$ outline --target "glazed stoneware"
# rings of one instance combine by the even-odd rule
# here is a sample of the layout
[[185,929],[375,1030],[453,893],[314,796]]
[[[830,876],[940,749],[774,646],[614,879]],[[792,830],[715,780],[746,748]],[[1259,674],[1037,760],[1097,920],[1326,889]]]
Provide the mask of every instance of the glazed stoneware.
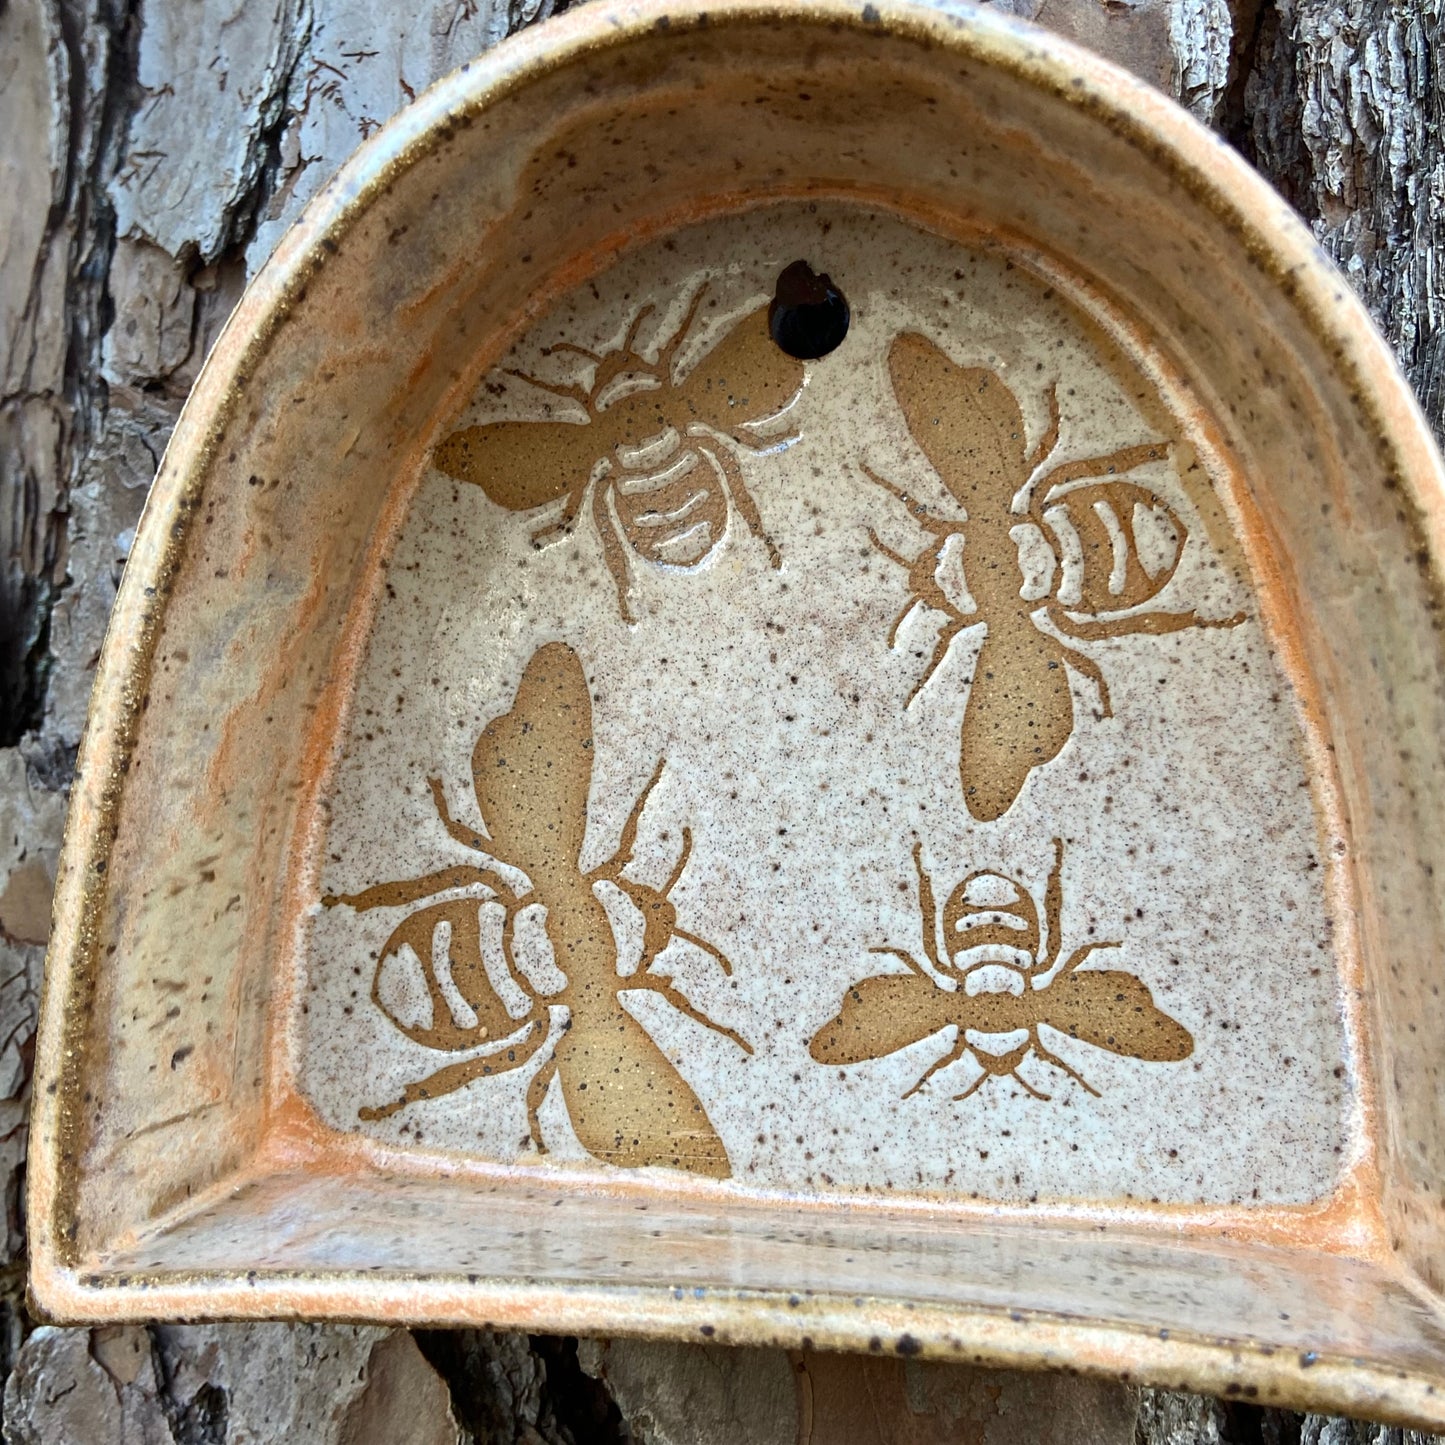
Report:
[[996,15],[826,3],[589,7],[508,43],[437,87],[369,143],[312,207],[243,300],[179,423],[125,573],[73,796],[36,1063],[30,1206],[34,1300],[61,1320],[272,1316],[453,1322],[861,1349],[1074,1370],[1445,1425],[1438,1010],[1441,818],[1440,465],[1409,394],[1357,303],[1272,192],[1170,102],[1100,61]]

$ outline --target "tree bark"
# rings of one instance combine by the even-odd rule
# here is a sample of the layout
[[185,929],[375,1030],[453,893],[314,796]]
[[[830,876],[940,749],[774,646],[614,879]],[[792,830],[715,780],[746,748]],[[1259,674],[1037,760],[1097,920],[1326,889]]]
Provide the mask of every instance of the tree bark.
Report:
[[1445,437],[1445,115],[1445,97],[1440,70],[1445,29],[1440,0],[1279,0],[1259,12],[1248,49],[1234,140],[1311,224],[1320,243],[1347,275],[1397,354],[1436,433]]
[[[5,1237],[0,1262],[0,1343],[5,1439],[12,1442],[336,1442],[545,1442],[802,1440],[841,1445],[846,1398],[893,1402],[856,1441],[951,1439],[928,1403],[943,1374],[985,1438],[1157,1445],[1215,1442],[1404,1445],[1424,1436],[1189,1397],[1040,1377],[943,1370],[906,1382],[898,1369],[680,1346],[564,1341],[480,1333],[303,1326],[158,1326],[74,1331],[31,1328],[22,1306],[24,1122],[39,980],[65,797],[106,619],[155,465],[201,363],[238,295],[297,212],[355,146],[434,78],[566,0],[412,0],[386,7],[355,0],[0,0],[0,178],[7,216],[0,237],[0,1158]],[[1445,428],[1445,346],[1441,294],[1445,215],[1440,0],[998,0],[1137,70],[1226,133],[1304,215],[1365,300],[1405,367],[1438,434]]]

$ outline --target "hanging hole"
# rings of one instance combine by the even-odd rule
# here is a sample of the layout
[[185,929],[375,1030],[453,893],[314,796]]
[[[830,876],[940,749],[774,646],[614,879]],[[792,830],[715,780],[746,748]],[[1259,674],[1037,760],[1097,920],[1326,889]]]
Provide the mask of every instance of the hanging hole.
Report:
[[827,274],[817,275],[805,261],[798,260],[786,267],[778,277],[774,297],[769,308],[769,328],[773,341],[785,353],[799,360],[813,360],[826,356],[841,344],[849,329],[850,311],[846,299]]

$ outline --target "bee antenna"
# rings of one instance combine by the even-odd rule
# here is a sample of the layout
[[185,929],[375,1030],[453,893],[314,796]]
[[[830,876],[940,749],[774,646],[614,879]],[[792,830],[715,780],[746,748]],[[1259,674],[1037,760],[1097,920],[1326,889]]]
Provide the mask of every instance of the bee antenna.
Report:
[[635,345],[637,336],[642,326],[655,309],[654,304],[649,302],[639,309],[634,318],[619,349],[623,353],[636,356]]
[[681,322],[666,344],[659,349],[657,368],[660,373],[665,373],[670,376],[672,362],[678,349],[690,333],[703,299],[709,288],[709,282],[704,281],[695,293]]
[[[651,777],[637,798],[621,833],[617,850],[609,864],[605,865],[606,871],[597,870],[603,876],[615,878],[632,860],[640,819],[651,793],[662,775],[666,758],[660,758]],[[690,845],[690,837],[685,833],[686,838],[684,860]]]
[[683,846],[677,862],[674,867],[665,885],[661,891],[663,896],[667,897],[680,880],[687,866],[693,845],[693,839],[691,829],[685,826],[682,830]]
[[1041,961],[1045,969],[1052,968],[1062,951],[1062,935],[1061,931],[1063,844],[1062,839],[1055,837],[1053,841],[1055,853],[1054,864],[1049,876],[1045,892],[1045,919],[1048,932],[1046,950]]
[[891,946],[881,945],[871,947],[867,950],[869,954],[884,956],[892,956],[903,962],[913,974],[926,978],[931,977],[920,963],[910,954],[905,950]]
[[559,341],[548,347],[544,348],[542,354],[546,356],[561,354],[577,355],[592,363],[597,364],[602,362],[604,358],[597,353],[589,349],[568,341]]
[[1061,419],[1058,398],[1058,383],[1053,381],[1050,386],[1048,396],[1050,419],[1046,430],[1029,459],[1029,471],[1031,476],[1042,466],[1057,445],[1059,439]]
[[521,380],[557,398],[574,400],[590,410],[590,394],[585,388],[573,384],[551,383],[515,368],[505,368],[504,374]]
[[939,943],[940,922],[931,879],[924,867],[922,859],[922,839],[915,841],[913,856],[918,877],[918,890],[922,938],[925,955],[939,973],[950,972],[942,961]]

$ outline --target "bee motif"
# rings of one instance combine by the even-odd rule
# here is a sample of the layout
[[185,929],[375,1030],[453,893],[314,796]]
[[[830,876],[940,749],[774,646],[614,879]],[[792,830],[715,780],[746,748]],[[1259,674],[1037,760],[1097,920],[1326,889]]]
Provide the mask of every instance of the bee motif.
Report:
[[707,285],[698,290],[680,326],[649,364],[636,347],[638,333],[654,308],[647,304],[636,314],[619,349],[602,355],[564,341],[546,351],[579,356],[593,368],[590,385],[550,383],[516,370],[506,372],[558,398],[575,402],[586,421],[504,421],[455,431],[437,448],[433,462],[446,476],[480,486],[490,500],[512,512],[530,511],[561,500],[561,512],[532,535],[536,547],[569,535],[591,487],[591,514],[625,623],[635,621],[629,599],[631,574],[624,542],[648,562],[689,569],[700,565],[723,541],[733,508],[766,549],[773,569],[782,565],[778,549],[763,527],[759,511],[744,481],[735,452],[757,455],[779,451],[798,439],[794,434],[759,443],[755,433],[778,420],[802,392],[804,364],[783,352],[770,338],[767,307],[754,311],[729,330],[680,381],[675,376],[675,355],[694,323]]
[[[1073,733],[1074,707],[1066,664],[1095,684],[1103,717],[1112,714],[1108,686],[1096,662],[1068,644],[1143,634],[1160,635],[1194,627],[1233,627],[1244,620],[1244,613],[1215,621],[1194,612],[1137,611],[1160,595],[1178,568],[1189,532],[1175,510],[1155,492],[1120,475],[1168,455],[1164,443],[1137,445],[1041,471],[1058,442],[1060,423],[1056,392],[1051,391],[1049,427],[1032,452],[1026,449],[1024,421],[1017,399],[995,372],[958,366],[925,336],[907,332],[895,338],[888,357],[892,384],[910,431],[963,515],[947,518],[865,465],[867,477],[904,503],[933,542],[909,560],[869,533],[875,547],[908,572],[911,596],[888,633],[891,648],[906,617],[921,604],[945,616],[931,660],[904,706],[910,706],[941,664],[956,634],[981,622],[987,629],[973,673],[962,725],[959,774],[967,807],[975,819],[994,822],[1013,805],[1031,771],[1055,759]],[[964,588],[944,585],[961,555]]]
[[[613,858],[584,875],[580,867],[593,765],[591,700],[580,660],[573,648],[556,641],[537,650],[523,672],[512,709],[485,727],[471,756],[474,787],[486,834],[452,818],[440,780],[428,780],[441,823],[449,837],[486,857],[486,864],[456,864],[416,879],[376,885],[354,895],[328,895],[322,902],[361,910],[406,906],[461,887],[483,892],[435,903],[409,914],[390,935],[379,957],[370,997],[393,1024],[412,1041],[445,1053],[495,1046],[442,1067],[382,1106],[360,1110],[363,1120],[382,1119],[420,1100],[442,1097],[484,1076],[520,1068],[542,1055],[526,1095],[530,1141],[545,1153],[538,1111],[555,1076],[579,1142],[599,1160],[626,1167],[671,1166],[717,1177],[730,1173],[726,1152],[696,1095],[621,1000],[628,990],[655,990],[675,1009],[753,1052],[739,1035],[705,1017],[669,982],[648,971],[673,938],[686,940],[732,972],[724,954],[680,926],[669,895],[687,867],[693,836],[684,828],[681,855],[661,889],[627,878],[642,813],[664,767],[661,760],[630,812]],[[628,897],[643,918],[641,958],[625,978],[619,971],[618,944],[597,885],[610,885]],[[420,965],[426,1000],[402,1013],[387,986],[388,976]],[[524,959],[519,936],[544,907],[544,957]],[[507,975],[500,989],[490,976],[483,932],[490,916],[501,934],[491,964]],[[553,1005],[569,1010],[563,1030],[546,1053]],[[498,868],[523,874],[529,886],[517,887]]]
[[809,1047],[812,1058],[822,1064],[847,1065],[885,1056],[955,1025],[956,1040],[903,1095],[909,1098],[939,1071],[970,1053],[980,1073],[956,1099],[968,1098],[990,1078],[1012,1076],[1033,1098],[1049,1098],[1017,1072],[1031,1054],[1070,1077],[1093,1096],[1099,1093],[1077,1070],[1043,1043],[1038,1030],[1043,1025],[1113,1054],[1156,1062],[1181,1062],[1194,1051],[1191,1033],[1155,1005],[1149,987],[1129,972],[1080,967],[1096,951],[1122,946],[1118,941],[1083,943],[1061,964],[1063,840],[1054,839],[1055,861],[1045,892],[1046,937],[1041,938],[1037,905],[1027,889],[1009,876],[988,872],[972,872],[950,894],[939,917],[931,879],[922,864],[922,844],[915,847],[923,946],[932,973],[907,950],[883,945],[869,951],[902,959],[909,973],[870,976],[849,989],[839,1014],[818,1030]]

